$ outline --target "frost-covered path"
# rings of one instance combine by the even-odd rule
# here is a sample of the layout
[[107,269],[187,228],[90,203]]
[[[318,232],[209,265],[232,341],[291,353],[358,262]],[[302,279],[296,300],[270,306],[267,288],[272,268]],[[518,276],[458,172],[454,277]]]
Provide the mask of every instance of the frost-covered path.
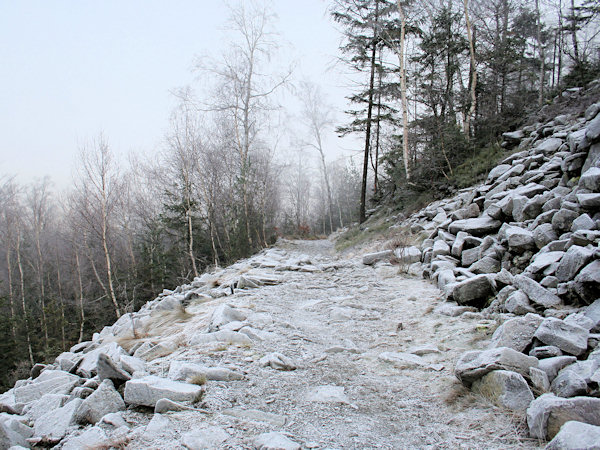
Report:
[[[166,371],[173,359],[229,368],[244,373],[244,379],[236,381],[208,381],[202,406],[209,414],[194,412],[171,412],[161,415],[170,422],[160,433],[139,432],[130,444],[131,448],[141,445],[165,447],[194,443],[188,430],[194,430],[199,442],[214,435],[221,448],[254,448],[256,437],[262,433],[280,432],[304,448],[507,448],[535,447],[535,442],[521,440],[523,435],[505,414],[462,388],[452,373],[454,361],[465,350],[479,347],[490,323],[477,315],[452,317],[433,311],[440,304],[439,291],[426,281],[399,276],[397,267],[386,264],[370,267],[362,265],[359,259],[337,259],[329,241],[285,241],[277,247],[227,269],[250,278],[254,276],[277,276],[282,280],[279,284],[235,291],[233,295],[188,308],[198,318],[224,302],[248,315],[246,322],[259,331],[251,344],[224,344],[189,347],[149,363],[152,372]],[[283,371],[261,364],[260,360],[274,351],[296,363],[296,370]],[[128,419],[144,420],[139,413],[129,413]]]

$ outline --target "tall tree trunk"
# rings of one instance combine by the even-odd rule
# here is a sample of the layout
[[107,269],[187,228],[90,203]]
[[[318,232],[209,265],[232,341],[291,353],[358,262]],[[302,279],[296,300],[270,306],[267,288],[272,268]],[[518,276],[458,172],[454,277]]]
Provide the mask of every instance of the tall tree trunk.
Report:
[[545,64],[545,52],[542,44],[541,37],[541,21],[539,5],[539,0],[535,0],[536,14],[536,37],[538,48],[538,52],[540,60],[539,83],[538,102],[538,106],[542,106],[544,93]]
[[20,278],[20,283],[21,299],[26,335],[26,340],[28,348],[29,359],[32,366],[34,365],[34,361],[31,340],[29,324],[28,315],[26,305],[25,295],[24,276],[21,258],[20,243],[21,237],[20,228],[17,232],[16,248],[17,264],[18,269]]
[[470,108],[466,117],[465,118],[465,124],[464,128],[465,136],[470,140],[471,132],[470,122],[476,111],[477,97],[476,98],[477,77],[474,36],[473,36],[471,23],[468,12],[468,0],[464,0],[464,11],[469,48],[470,58],[470,83],[469,81],[471,101]]
[[192,267],[194,277],[198,277],[198,272],[193,249],[194,242],[193,235],[193,227],[190,202],[188,197],[187,201],[186,216],[186,221],[188,237],[188,255],[190,259]]
[[[45,292],[45,287],[43,269],[43,261],[41,249],[39,223],[35,223],[35,240],[37,256],[37,265],[38,279],[40,291],[40,298],[42,318],[42,327],[45,340],[44,345],[47,350],[49,344],[48,331],[47,319],[46,315]],[[41,220],[41,217],[38,217],[37,221]]]
[[407,181],[410,181],[411,175],[409,162],[408,129],[408,110],[406,94],[406,78],[405,55],[405,43],[406,23],[406,19],[402,5],[401,0],[397,0],[397,7],[401,21],[399,57],[400,69],[401,93],[401,97],[403,121],[403,155],[404,165]]
[[379,4],[378,0],[375,0],[376,9],[375,14],[375,23],[373,33],[369,86],[368,103],[366,127],[365,146],[364,150],[363,167],[361,190],[359,220],[362,224],[366,219],[366,197],[369,157],[370,151],[371,129],[372,117],[374,86],[375,65],[377,48],[378,26],[378,10]]
[[62,348],[64,352],[66,348],[66,338],[65,325],[66,321],[65,316],[65,311],[64,298],[62,290],[62,281],[60,267],[60,261],[57,253],[56,256],[57,279],[58,295],[60,301],[61,323],[61,336]]
[[579,50],[579,46],[577,36],[577,26],[575,12],[575,5],[574,0],[571,0],[571,26],[570,28],[573,48],[575,65],[578,65],[580,61]]
[[11,321],[11,329],[13,338],[16,338],[16,322],[15,324],[16,316],[14,300],[13,284],[12,277],[12,267],[10,242],[7,239],[6,248],[6,255],[8,291],[8,295],[10,307]]
[[77,250],[75,250],[76,267],[78,280],[78,295],[80,314],[80,326],[78,343],[84,342],[83,341],[84,326],[85,320],[85,315],[83,303],[83,288],[81,270],[79,258],[79,254]]

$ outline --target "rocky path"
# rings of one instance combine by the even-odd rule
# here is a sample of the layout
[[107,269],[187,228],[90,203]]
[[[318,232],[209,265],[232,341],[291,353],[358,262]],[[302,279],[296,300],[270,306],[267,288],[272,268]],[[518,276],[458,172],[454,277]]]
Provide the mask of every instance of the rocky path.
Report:
[[440,301],[440,291],[427,281],[400,275],[398,267],[382,261],[366,267],[359,258],[337,257],[329,240],[316,241],[281,241],[277,247],[164,293],[132,315],[127,315],[86,342],[60,355],[52,365],[36,365],[29,380],[19,380],[14,388],[0,396],[0,449],[19,444],[76,450],[81,448],[186,449],[223,448],[227,449],[482,448],[538,448],[539,442],[528,439],[523,418],[508,414],[463,387],[453,374],[454,364],[464,351],[484,348],[496,324],[477,313]]
[[[399,276],[397,267],[385,264],[368,267],[355,260],[336,259],[330,241],[287,241],[268,256],[298,262],[302,270],[277,271],[260,268],[260,275],[271,274],[284,278],[281,284],[237,291],[234,295],[202,306],[207,309],[224,302],[250,314],[248,320],[256,326],[260,322],[262,340],[255,339],[251,345],[220,345],[201,348],[194,347],[152,362],[153,371],[164,368],[175,358],[213,366],[227,367],[245,374],[244,380],[226,382],[208,381],[202,407],[211,413],[181,412],[162,414],[170,421],[168,426],[159,427],[159,433],[141,433],[129,444],[163,447],[168,441],[194,447],[194,432],[197,444],[215,438],[221,448],[255,448],[257,435],[276,431],[305,448],[536,448],[538,443],[528,439],[519,418],[510,419],[505,413],[463,388],[453,375],[453,364],[463,351],[481,347],[494,324],[473,312],[454,317],[436,312],[440,305],[439,291],[426,281]],[[260,360],[274,351],[284,356],[284,361],[298,367],[294,370],[277,370]],[[251,277],[254,269],[240,269]],[[276,444],[268,444],[263,448],[276,448]],[[132,421],[137,413],[129,413]]]

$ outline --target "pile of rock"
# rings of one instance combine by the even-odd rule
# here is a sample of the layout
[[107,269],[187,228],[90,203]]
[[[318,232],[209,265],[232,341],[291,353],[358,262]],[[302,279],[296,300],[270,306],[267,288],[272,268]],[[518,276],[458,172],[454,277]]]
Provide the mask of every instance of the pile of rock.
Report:
[[[564,423],[574,420],[600,427],[600,370],[600,350],[597,346],[600,335],[600,158],[600,102],[588,107],[580,117],[561,115],[546,123],[539,123],[504,135],[505,146],[515,150],[491,171],[483,185],[462,190],[453,198],[435,202],[397,225],[425,237],[421,245],[365,255],[362,263],[369,264],[392,257],[410,266],[408,271],[430,277],[444,293],[448,301],[459,304],[445,309],[452,315],[475,309],[504,323],[494,335],[490,349],[478,352],[467,352],[456,364],[456,376],[467,386],[509,409],[527,413],[531,436],[538,438],[553,438]],[[569,425],[564,433],[571,432],[579,425]]]
[[[135,313],[125,314],[112,325],[95,334],[91,341],[84,342],[59,355],[51,365],[35,364],[28,380],[18,380],[14,387],[0,396],[0,448],[60,445],[65,449],[118,446],[136,439],[147,443],[168,425],[162,413],[169,411],[186,411],[203,415],[207,412],[198,408],[206,387],[205,382],[239,382],[246,378],[237,367],[209,366],[182,353],[181,347],[193,354],[195,346],[204,349],[226,345],[250,346],[269,337],[270,332],[263,329],[274,323],[270,315],[237,308],[222,302],[222,298],[260,286],[280,283],[282,279],[272,273],[286,270],[314,272],[329,269],[313,265],[307,256],[291,260],[285,252],[273,249],[229,267],[196,278],[192,283],[180,286],[173,291],[166,290]],[[196,431],[183,436],[183,443],[190,448],[201,448],[221,432]],[[273,353],[265,364],[279,370],[295,370],[294,362],[283,355]],[[147,425],[127,422],[125,410],[138,407],[153,418]]]

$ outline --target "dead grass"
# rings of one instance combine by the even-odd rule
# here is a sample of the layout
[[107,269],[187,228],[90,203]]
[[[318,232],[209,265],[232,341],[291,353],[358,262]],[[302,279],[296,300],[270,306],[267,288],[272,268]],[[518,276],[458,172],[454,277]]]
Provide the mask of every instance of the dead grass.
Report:
[[201,386],[205,385],[207,381],[207,379],[206,375],[202,374],[198,374],[191,377],[187,380],[187,383],[196,385]]

